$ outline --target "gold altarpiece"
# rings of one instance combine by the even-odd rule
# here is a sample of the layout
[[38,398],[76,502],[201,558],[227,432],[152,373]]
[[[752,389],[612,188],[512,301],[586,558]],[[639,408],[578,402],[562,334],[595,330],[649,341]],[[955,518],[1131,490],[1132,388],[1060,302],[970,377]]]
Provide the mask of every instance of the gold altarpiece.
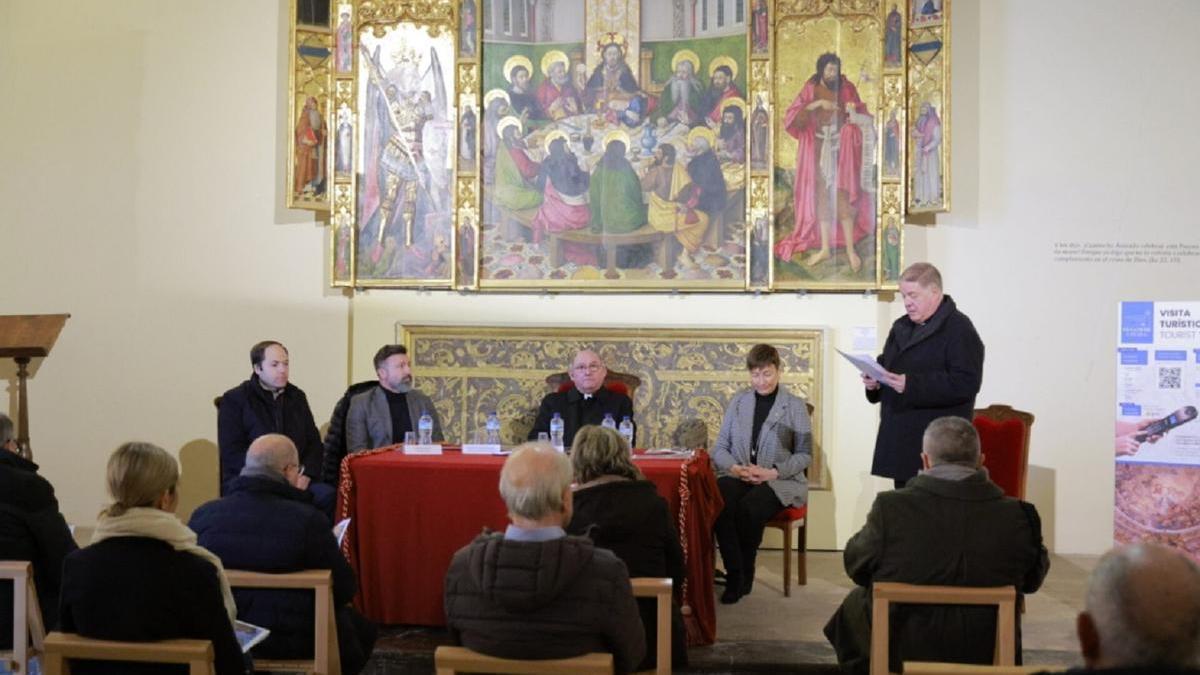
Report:
[[[894,290],[903,264],[903,225],[912,215],[943,212],[949,209],[949,0],[330,0],[293,0],[286,203],[329,213],[332,285],[353,288],[392,287],[519,291],[614,292],[828,290]],[[616,191],[596,193],[595,185],[638,184],[641,196],[628,199]]]

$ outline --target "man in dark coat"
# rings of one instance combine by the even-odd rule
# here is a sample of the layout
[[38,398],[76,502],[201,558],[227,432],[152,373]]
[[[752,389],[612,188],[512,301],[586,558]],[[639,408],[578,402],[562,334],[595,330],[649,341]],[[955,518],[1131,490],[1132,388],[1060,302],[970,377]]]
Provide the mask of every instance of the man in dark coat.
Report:
[[[57,625],[59,591],[61,586],[63,558],[78,548],[62,515],[51,484],[36,473],[39,466],[20,456],[11,419],[0,413],[0,559],[31,562],[44,624],[51,629]],[[13,582],[3,581],[0,585],[0,650],[12,649]]]
[[1086,596],[1086,608],[1077,619],[1077,631],[1082,655],[1088,671],[1127,675],[1146,674],[1200,673],[1200,566],[1178,550],[1151,543],[1138,543],[1111,551],[1103,557],[1091,575]]
[[[555,412],[564,420],[564,448],[570,448],[577,430],[584,425],[602,423],[606,414],[610,414],[618,425],[626,415],[633,421],[632,400],[626,395],[612,392],[603,385],[608,372],[603,361],[593,350],[582,350],[576,354],[568,373],[574,386],[566,391],[547,394],[542,401],[534,424],[529,434],[529,440],[535,440],[539,432],[549,432],[550,422]],[[635,448],[636,444],[636,421],[635,426]]]
[[[312,503],[312,495],[294,486],[300,476],[297,450],[288,437],[271,433],[257,438],[250,446],[241,475],[229,483],[226,497],[203,504],[192,516],[189,525],[198,535],[198,543],[218,556],[227,569],[277,573],[316,569],[332,569],[334,605],[343,673],[355,674],[363,668],[375,642],[375,628],[350,606],[357,587],[354,572],[340,552],[328,520]],[[252,651],[260,658],[312,658],[314,600],[310,592],[239,589],[234,591],[241,619],[271,629],[269,637]]]
[[339,484],[341,464],[344,457],[348,454],[346,428],[348,411],[353,397],[374,388],[378,385],[378,380],[368,380],[352,384],[335,405],[323,443],[323,465],[321,473],[321,481],[336,488]]
[[950,415],[972,420],[976,396],[981,386],[984,356],[984,346],[969,318],[958,310],[951,297],[943,294],[941,275],[932,264],[920,262],[909,266],[901,276],[899,286],[907,314],[894,322],[877,362],[888,372],[883,382],[863,375],[867,399],[882,406],[871,474],[893,479],[897,488],[901,487],[921,469],[921,439],[927,425],[934,419]]
[[[1036,592],[1049,569],[1048,553],[1042,541],[1040,519],[1033,505],[1004,496],[1003,490],[989,480],[982,466],[978,435],[970,422],[957,417],[943,417],[932,422],[924,433],[922,459],[925,470],[911,480],[905,488],[878,494],[863,528],[849,540],[844,551],[845,569],[858,586],[850,592],[824,629],[845,672],[868,673],[871,635],[871,584],[878,582],[975,587],[1015,586],[1019,594]],[[914,605],[892,611],[889,672],[899,672],[901,661],[948,661],[958,663],[992,663],[997,610],[993,607]],[[1021,654],[1018,612],[1016,655]]]
[[320,477],[322,469],[323,445],[304,391],[289,382],[289,354],[287,348],[277,341],[262,341],[253,346],[249,354],[254,372],[250,378],[222,395],[218,415],[218,440],[220,456],[222,495],[226,492],[226,483],[238,476],[244,464],[247,450],[253,441],[264,434],[275,433],[287,436],[297,446],[305,472],[297,487],[311,491],[318,505],[327,515],[332,513],[334,489],[320,483],[310,485],[310,477]]
[[502,658],[539,659],[569,658],[592,652],[612,652],[616,672],[629,673],[642,659],[647,644],[625,564],[610,551],[595,547],[588,538],[567,536],[563,528],[572,518],[572,468],[566,456],[545,444],[526,444],[517,449],[506,461],[500,476],[500,489],[512,522],[504,534],[484,533],[455,554],[445,579],[445,608],[452,641],[484,654]]

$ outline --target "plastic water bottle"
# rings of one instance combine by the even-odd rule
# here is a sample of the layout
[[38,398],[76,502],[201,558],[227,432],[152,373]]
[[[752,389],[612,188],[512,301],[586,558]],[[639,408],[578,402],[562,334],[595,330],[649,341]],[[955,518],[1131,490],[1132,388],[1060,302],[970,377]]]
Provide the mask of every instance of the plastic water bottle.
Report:
[[617,425],[613,416],[611,413],[606,413],[601,425],[602,427],[615,430],[617,429]]
[[418,443],[421,445],[428,445],[432,444],[433,421],[432,417],[427,411],[423,411],[419,419],[418,426]]
[[624,416],[618,427],[618,433],[625,439],[631,450],[633,449],[634,430],[634,426],[631,420],[630,416]]
[[549,424],[550,434],[550,443],[556,447],[562,447],[564,444],[564,422],[560,414],[555,412]]
[[501,444],[500,436],[501,423],[497,412],[494,411],[488,414],[486,421],[486,442],[489,444]]

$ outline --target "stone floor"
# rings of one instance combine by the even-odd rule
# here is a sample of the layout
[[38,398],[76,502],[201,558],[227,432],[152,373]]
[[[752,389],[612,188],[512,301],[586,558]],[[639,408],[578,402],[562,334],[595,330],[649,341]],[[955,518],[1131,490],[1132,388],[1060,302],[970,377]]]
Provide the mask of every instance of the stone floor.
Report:
[[[808,585],[793,588],[790,599],[782,595],[782,556],[780,551],[763,551],[759,557],[759,568],[753,593],[732,606],[718,605],[718,641],[714,645],[689,649],[690,673],[837,673],[833,651],[822,635],[822,628],[853,583],[843,573],[840,552],[809,552]],[[1027,610],[1022,620],[1025,663],[1061,668],[1079,663],[1073,623],[1082,605],[1087,576],[1098,558],[1091,556],[1052,556],[1051,569],[1041,591],[1026,598]],[[368,675],[432,674],[432,651],[447,640],[443,630],[410,627],[390,627],[383,630],[373,658],[364,672]]]

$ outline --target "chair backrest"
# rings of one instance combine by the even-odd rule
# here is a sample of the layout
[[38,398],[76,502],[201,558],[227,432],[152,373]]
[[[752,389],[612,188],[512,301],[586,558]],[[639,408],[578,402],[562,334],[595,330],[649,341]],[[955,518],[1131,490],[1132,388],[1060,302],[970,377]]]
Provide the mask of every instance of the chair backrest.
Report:
[[1036,673],[1045,673],[1064,672],[1064,670],[1045,666],[1010,666],[959,664],[927,662],[903,662],[903,675],[969,675],[973,674],[986,675],[1030,675]]
[[330,570],[322,569],[276,574],[237,570],[226,570],[226,575],[232,588],[279,589],[311,590],[314,594],[314,658],[310,660],[255,660],[255,669],[271,671],[303,670],[318,675],[341,675],[340,655],[338,650],[336,621],[334,615],[335,610],[332,593],[332,574]]
[[0,665],[5,665],[14,675],[27,673],[29,661],[35,656],[42,652],[45,635],[44,626],[34,580],[32,574],[32,564],[28,561],[0,561],[0,579],[10,579],[13,585],[12,650],[0,652]]
[[47,675],[70,675],[70,659],[80,659],[110,661],[126,661],[167,664],[185,664],[189,666],[189,675],[214,675],[214,653],[211,641],[205,640],[180,639],[151,642],[123,642],[89,639],[75,634],[52,632],[46,636],[42,671]]
[[986,588],[906,584],[890,582],[875,582],[873,586],[872,621],[870,656],[870,675],[886,675],[889,671],[889,608],[891,604],[997,605],[997,616],[994,661],[996,665],[1011,666],[1015,665],[1016,623],[1016,591],[1014,586],[992,587]]
[[[628,395],[632,401],[635,397],[636,392],[641,383],[641,379],[635,375],[609,370],[604,381],[603,386],[611,391]],[[567,372],[559,372],[546,377],[545,381],[552,391],[562,392],[573,388],[574,384]]]
[[573,658],[540,660],[506,659],[483,655],[463,647],[442,645],[435,650],[435,666],[437,675],[455,675],[459,673],[485,673],[539,675],[611,675],[613,671],[613,656],[608,653],[591,653]]
[[1001,404],[994,404],[982,409],[976,409],[973,422],[981,440],[981,450],[984,455],[984,464],[992,481],[1001,487],[1008,496],[1024,499],[1028,466],[1029,444],[1031,428],[1035,418],[1033,414]]
[[634,597],[656,597],[656,668],[654,672],[660,675],[667,675],[671,674],[672,658],[672,633],[671,610],[673,583],[671,578],[635,577],[630,579]]

